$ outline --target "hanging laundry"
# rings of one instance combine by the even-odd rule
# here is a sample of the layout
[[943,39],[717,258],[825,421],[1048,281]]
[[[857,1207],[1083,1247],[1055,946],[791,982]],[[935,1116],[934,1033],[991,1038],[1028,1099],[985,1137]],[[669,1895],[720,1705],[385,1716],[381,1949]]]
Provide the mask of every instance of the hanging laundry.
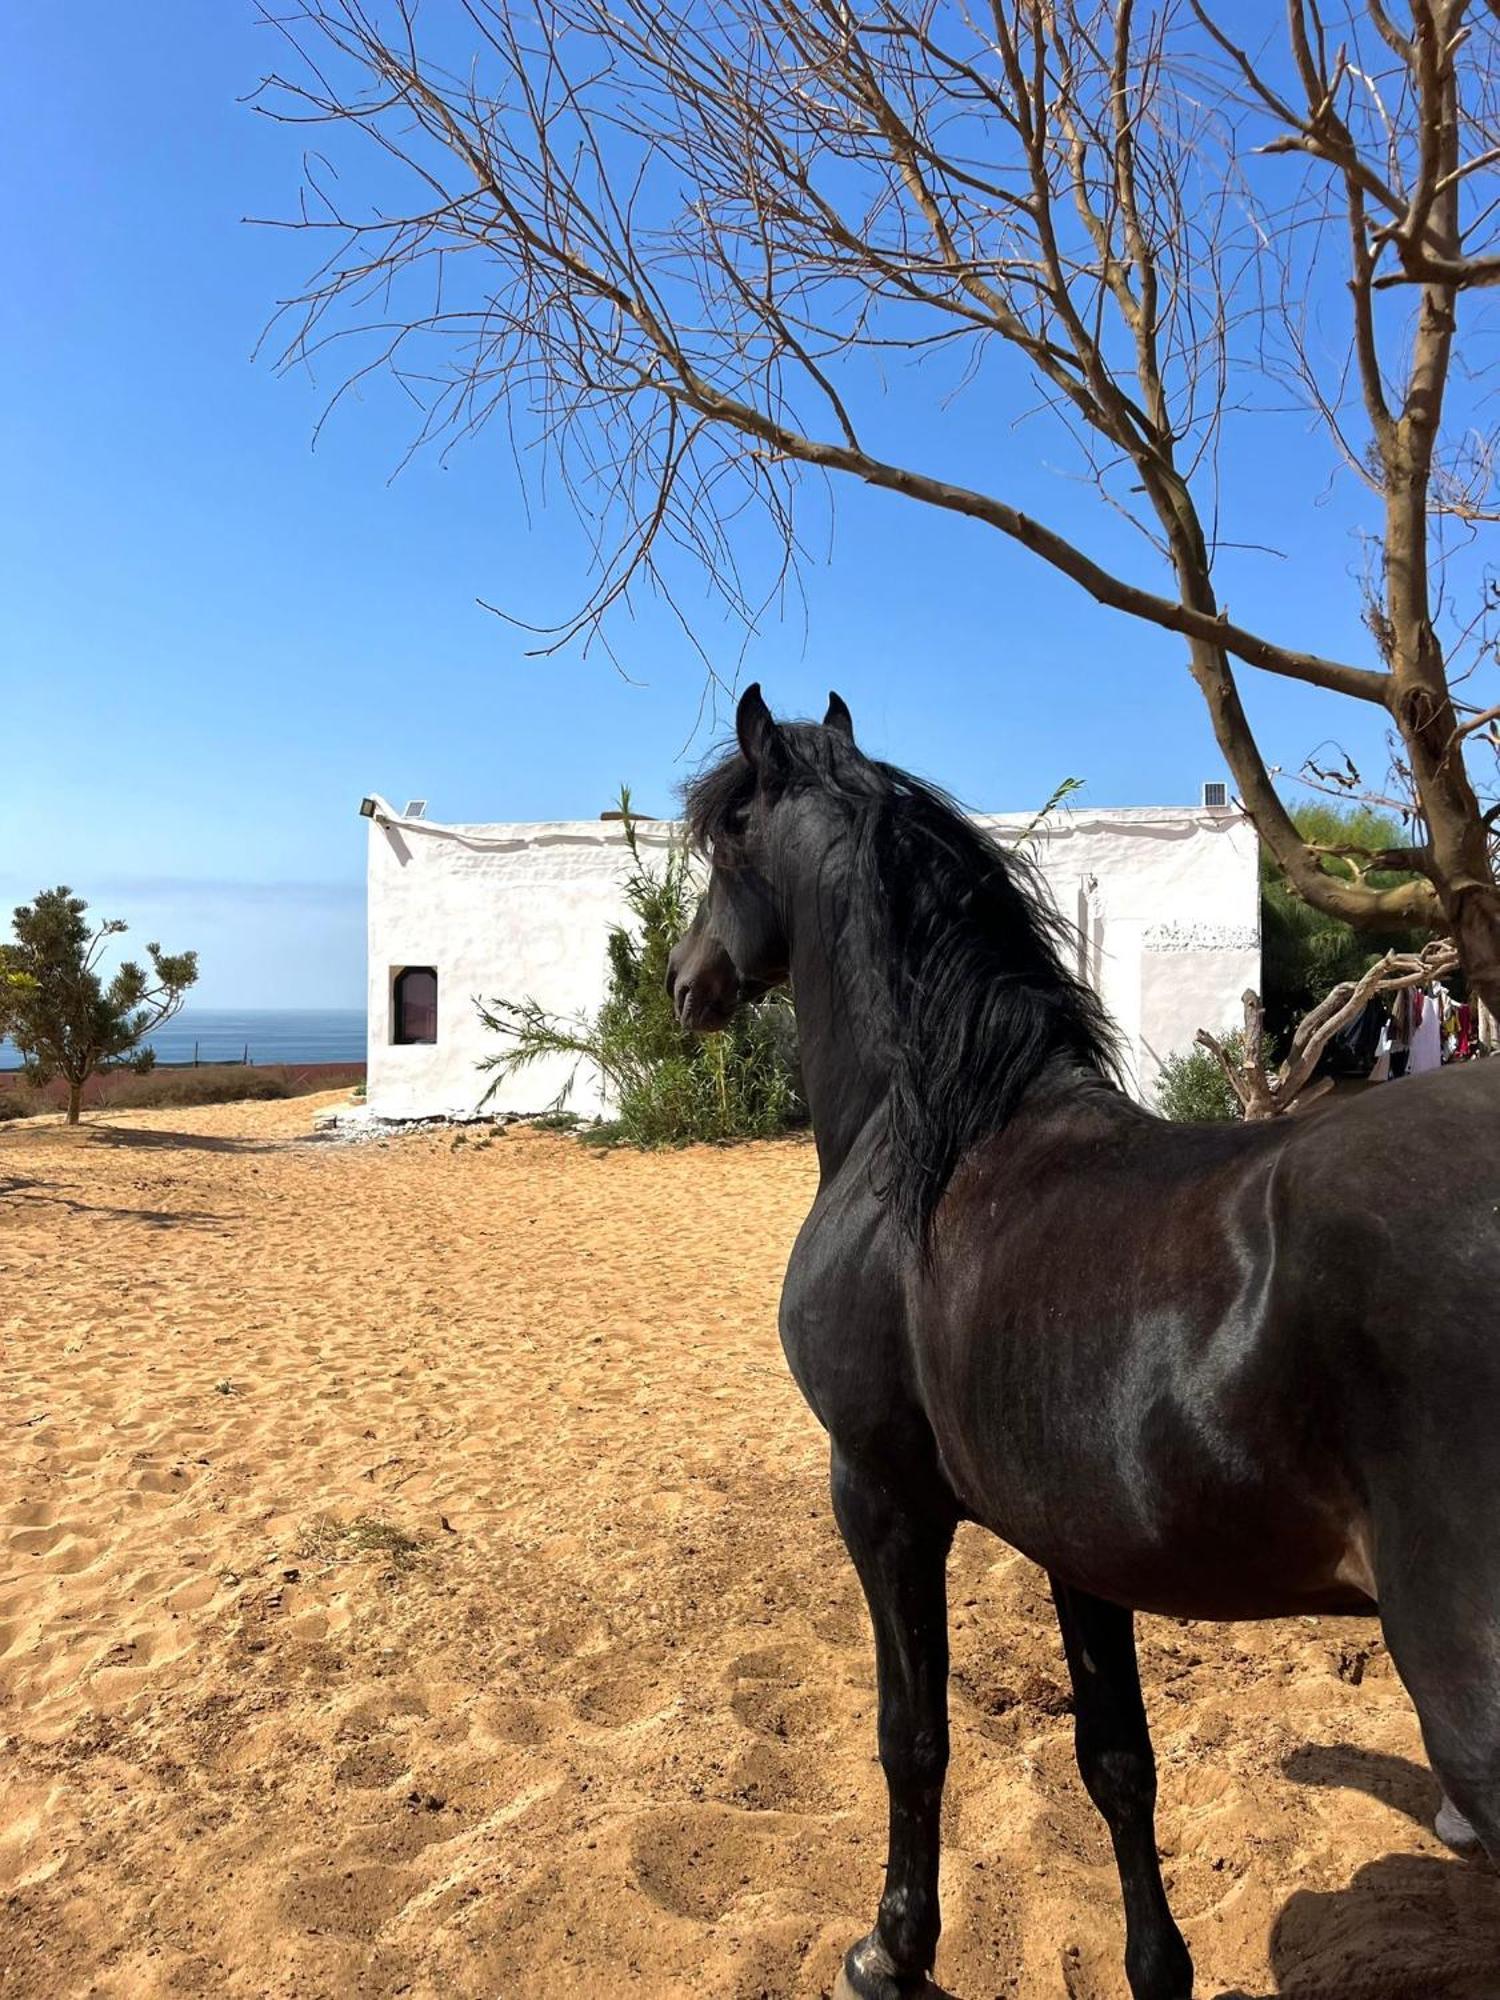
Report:
[[1458,1060],[1467,1060],[1475,1053],[1476,1035],[1476,1011],[1470,1002],[1461,1002],[1457,1008],[1457,1031],[1455,1055]]
[[1405,1077],[1409,1066],[1411,1041],[1415,1030],[1416,1014],[1414,989],[1402,988],[1395,995],[1391,1024],[1391,1040],[1389,1074],[1392,1081]]
[[1413,1009],[1415,1020],[1412,1032],[1407,1075],[1416,1075],[1439,1069],[1442,1063],[1442,1010],[1440,1002],[1420,989],[1412,989]]
[[1387,1020],[1386,1009],[1380,997],[1372,997],[1357,1016],[1329,1041],[1322,1066],[1322,1073],[1337,1078],[1368,1078],[1374,1066]]
[[1392,1029],[1391,1024],[1388,1019],[1382,1029],[1377,1049],[1376,1057],[1368,1078],[1371,1083],[1381,1083],[1391,1080],[1392,1068]]

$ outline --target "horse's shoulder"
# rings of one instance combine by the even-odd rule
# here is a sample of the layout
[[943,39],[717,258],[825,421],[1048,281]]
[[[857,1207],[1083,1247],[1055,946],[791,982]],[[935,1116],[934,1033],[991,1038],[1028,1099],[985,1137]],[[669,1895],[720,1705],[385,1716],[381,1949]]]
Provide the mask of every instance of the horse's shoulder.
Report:
[[795,1241],[786,1276],[786,1290],[849,1284],[860,1273],[878,1273],[894,1268],[893,1235],[889,1214],[868,1171],[847,1167],[824,1180]]

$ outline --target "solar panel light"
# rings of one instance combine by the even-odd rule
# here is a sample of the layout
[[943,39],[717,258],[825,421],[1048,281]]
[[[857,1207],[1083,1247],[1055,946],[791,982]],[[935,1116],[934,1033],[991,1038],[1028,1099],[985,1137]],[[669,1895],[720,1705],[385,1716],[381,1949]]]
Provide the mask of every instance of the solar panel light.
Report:
[[370,819],[376,815],[377,803],[373,797],[363,797],[359,808],[360,816]]
[[427,800],[423,798],[408,800],[403,817],[410,819],[421,819],[425,814],[427,807]]
[[1228,804],[1228,787],[1225,781],[1205,781],[1202,786],[1202,804],[1204,808],[1225,808]]

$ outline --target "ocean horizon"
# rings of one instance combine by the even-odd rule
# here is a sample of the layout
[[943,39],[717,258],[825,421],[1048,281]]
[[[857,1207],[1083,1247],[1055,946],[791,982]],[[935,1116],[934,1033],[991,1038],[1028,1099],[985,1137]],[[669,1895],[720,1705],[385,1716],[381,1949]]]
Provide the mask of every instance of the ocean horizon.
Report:
[[[362,1062],[366,1060],[366,1015],[364,1009],[225,1009],[187,1008],[145,1040],[162,1065],[229,1062],[247,1060],[256,1065]],[[20,1068],[22,1058],[9,1040],[0,1039],[0,1070]]]

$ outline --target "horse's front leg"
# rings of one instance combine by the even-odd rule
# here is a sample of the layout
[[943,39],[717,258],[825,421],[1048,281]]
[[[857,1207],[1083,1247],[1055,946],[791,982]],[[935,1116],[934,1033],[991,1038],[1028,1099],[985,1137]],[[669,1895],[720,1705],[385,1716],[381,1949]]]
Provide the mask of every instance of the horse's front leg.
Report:
[[938,1885],[941,1798],[948,1757],[946,1563],[957,1519],[951,1500],[925,1480],[919,1493],[903,1489],[896,1469],[858,1464],[834,1450],[832,1473],[833,1510],[865,1591],[874,1630],[879,1696],[879,1751],[889,1793],[889,1842],[885,1884],[875,1928],[847,1954],[835,2000],[906,2000],[923,1992],[934,1960],[940,1928]]
[[1117,1861],[1126,1915],[1126,1972],[1133,2000],[1191,2000],[1194,1973],[1188,1949],[1171,1915],[1163,1886],[1155,1835],[1156,1769],[1139,1682],[1132,1613],[1114,1604],[1062,1584],[1054,1577],[1051,1581],[1075,1696],[1075,1729],[1078,1764],[1087,1790],[1108,1825]]

